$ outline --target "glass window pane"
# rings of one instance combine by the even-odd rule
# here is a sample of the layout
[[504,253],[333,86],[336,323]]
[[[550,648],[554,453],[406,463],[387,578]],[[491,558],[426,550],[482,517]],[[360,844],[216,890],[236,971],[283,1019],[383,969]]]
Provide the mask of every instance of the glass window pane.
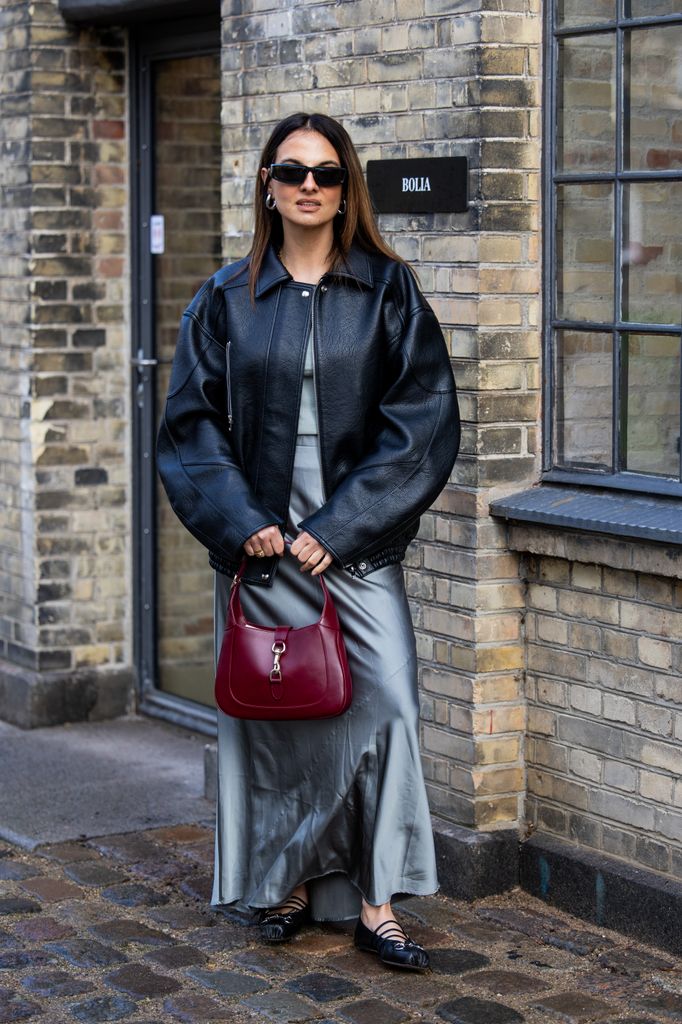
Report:
[[612,462],[612,335],[605,333],[574,331],[557,331],[556,348],[555,413],[556,463],[562,467],[610,470]]
[[[163,411],[182,312],[192,295],[221,265],[220,146],[220,62],[217,53],[167,59],[153,62],[154,110],[154,212],[165,217],[165,252],[154,256],[155,351],[160,363],[157,373],[157,414]],[[182,525],[173,513],[157,475],[156,480],[157,603],[158,685],[163,692],[214,707],[213,598],[213,575],[206,562],[206,550]]]
[[563,38],[559,44],[557,126],[557,170],[565,172],[611,171],[615,162],[615,89],[616,43],[615,33]]
[[562,27],[575,27],[612,21],[616,19],[616,0],[557,0],[557,26]]
[[[655,28],[642,28],[627,33],[630,55],[625,68],[626,80],[629,76],[629,122],[626,126],[625,167],[647,170],[678,169],[682,166],[682,25],[666,25]],[[626,113],[628,105],[626,92]]]
[[623,340],[624,394],[626,408],[624,430],[626,449],[626,468],[632,471],[669,476],[679,479],[681,343],[677,336],[629,334]]
[[682,316],[682,182],[651,181],[624,185],[623,294],[623,319],[643,323],[679,324]]
[[678,14],[682,14],[682,2],[679,0],[625,0],[625,17],[631,17],[635,18],[646,17],[653,17]]
[[557,186],[557,268],[556,299],[558,318],[586,321],[612,321],[614,309],[614,226],[613,186],[609,184],[574,184]]

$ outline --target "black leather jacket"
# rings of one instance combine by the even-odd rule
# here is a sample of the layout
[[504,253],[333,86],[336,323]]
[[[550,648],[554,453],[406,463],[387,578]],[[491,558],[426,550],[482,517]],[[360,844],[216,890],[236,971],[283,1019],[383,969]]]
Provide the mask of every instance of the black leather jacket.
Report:
[[[174,511],[191,533],[209,549],[210,564],[221,573],[235,573],[245,540],[261,528],[276,523],[283,531],[287,520],[307,338],[312,320],[317,412],[325,504],[299,524],[332,554],[337,565],[360,577],[402,558],[419,525],[419,516],[431,505],[447,481],[459,448],[460,421],[454,381],[441,329],[408,268],[394,261],[353,248],[343,269],[311,287],[294,282],[272,249],[268,250],[252,304],[248,289],[248,259],[223,268],[204,284],[183,314],[157,449],[158,469]],[[251,559],[245,579],[270,585],[278,559]]]

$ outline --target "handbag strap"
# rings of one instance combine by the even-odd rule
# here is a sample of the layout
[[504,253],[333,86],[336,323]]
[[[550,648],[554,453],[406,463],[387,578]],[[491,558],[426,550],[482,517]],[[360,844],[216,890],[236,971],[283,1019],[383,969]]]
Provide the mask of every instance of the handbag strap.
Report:
[[[242,625],[249,625],[244,615],[239,592],[243,574],[247,566],[248,556],[245,555],[233,580],[231,589],[226,618],[226,624],[232,623]],[[338,616],[330,593],[321,573],[314,578],[318,579],[324,595],[324,603],[318,623],[331,628],[338,628]],[[286,544],[285,549],[290,552],[290,545]]]

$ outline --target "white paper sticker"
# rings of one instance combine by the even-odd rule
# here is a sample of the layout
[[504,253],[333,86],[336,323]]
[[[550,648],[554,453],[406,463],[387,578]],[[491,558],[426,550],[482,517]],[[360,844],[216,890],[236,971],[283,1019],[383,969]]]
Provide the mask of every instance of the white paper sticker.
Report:
[[151,254],[163,254],[165,250],[165,224],[163,215],[152,215],[150,218],[150,250]]

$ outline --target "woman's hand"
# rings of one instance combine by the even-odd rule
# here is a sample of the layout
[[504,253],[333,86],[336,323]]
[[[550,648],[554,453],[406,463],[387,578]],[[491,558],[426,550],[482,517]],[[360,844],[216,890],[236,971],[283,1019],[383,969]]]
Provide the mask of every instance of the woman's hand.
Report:
[[291,547],[291,553],[301,562],[301,572],[310,571],[312,576],[320,574],[332,563],[333,558],[317,540],[303,530],[296,538]]
[[284,541],[281,530],[275,525],[262,528],[247,539],[243,546],[247,555],[259,557],[278,555],[284,554]]

